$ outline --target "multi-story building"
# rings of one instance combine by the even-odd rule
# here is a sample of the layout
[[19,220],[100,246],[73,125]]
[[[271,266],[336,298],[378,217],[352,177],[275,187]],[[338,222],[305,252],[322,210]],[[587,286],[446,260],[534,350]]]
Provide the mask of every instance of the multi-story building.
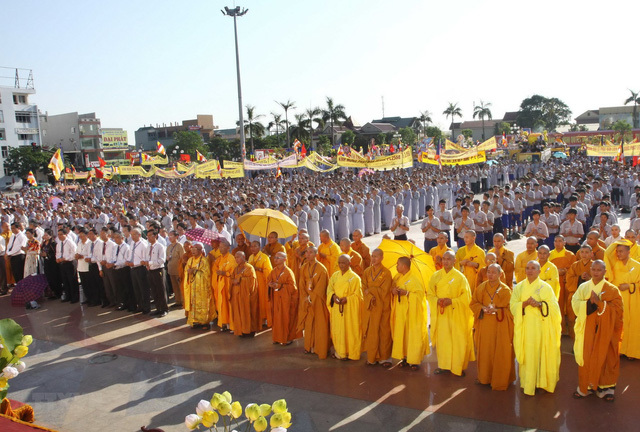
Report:
[[0,68],[4,74],[15,72],[15,79],[9,80],[5,78],[0,79],[0,178],[8,176],[8,169],[4,166],[4,162],[8,156],[10,148],[22,146],[41,146],[41,141],[38,108],[31,99],[36,92],[33,81],[33,76],[31,70],[12,68]]
[[135,135],[136,144],[135,145],[136,150],[147,151],[155,151],[157,148],[157,142],[159,142],[166,148],[174,144],[173,138],[174,132],[185,131],[195,131],[199,133],[204,142],[209,141],[217,128],[214,124],[212,115],[202,115],[198,114],[196,119],[190,120],[183,120],[182,124],[174,123],[153,126],[145,126],[136,130]]

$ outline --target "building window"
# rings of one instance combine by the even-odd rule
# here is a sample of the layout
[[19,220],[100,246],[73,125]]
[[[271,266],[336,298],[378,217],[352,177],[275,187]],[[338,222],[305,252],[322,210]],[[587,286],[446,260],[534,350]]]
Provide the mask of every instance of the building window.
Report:
[[26,134],[18,134],[18,140],[30,140],[30,135]]
[[10,174],[9,169],[8,167],[4,167],[4,174],[5,176],[9,176]]
[[6,137],[5,130],[6,129],[2,128],[0,130],[0,141],[2,141],[6,140]]
[[27,95],[20,95],[14,94],[13,96],[14,104],[27,104]]
[[9,151],[8,150],[9,147],[7,146],[2,146],[1,148],[1,152],[2,158],[7,158],[8,156]]
[[16,122],[19,123],[30,123],[31,121],[31,113],[27,112],[16,112],[15,114]]
[[3,110],[0,110],[0,123],[4,123],[4,117]]
[[76,133],[76,127],[71,127],[71,133],[74,134]]

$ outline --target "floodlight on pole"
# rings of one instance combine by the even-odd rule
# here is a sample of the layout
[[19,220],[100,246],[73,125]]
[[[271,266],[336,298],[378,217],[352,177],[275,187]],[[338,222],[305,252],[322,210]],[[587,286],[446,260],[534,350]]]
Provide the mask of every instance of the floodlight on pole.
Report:
[[236,58],[237,80],[238,98],[239,116],[240,134],[241,154],[242,160],[246,159],[246,151],[244,127],[243,108],[242,99],[241,80],[239,58],[237,24],[237,17],[241,17],[247,13],[249,9],[244,9],[239,6],[233,8],[226,7],[221,11],[224,15],[233,17],[234,23],[235,46]]

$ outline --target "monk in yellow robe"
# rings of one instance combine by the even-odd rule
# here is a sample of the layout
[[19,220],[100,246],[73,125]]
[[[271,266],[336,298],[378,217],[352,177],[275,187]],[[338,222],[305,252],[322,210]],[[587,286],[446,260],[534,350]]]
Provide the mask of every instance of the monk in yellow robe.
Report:
[[492,390],[506,390],[511,382],[515,381],[515,369],[514,364],[515,356],[513,348],[513,317],[509,308],[512,290],[500,279],[502,271],[499,265],[494,263],[487,266],[487,280],[477,287],[470,304],[475,319],[474,330],[474,340],[477,353],[478,383],[492,386]]
[[219,248],[221,255],[215,261],[212,270],[212,287],[215,295],[218,318],[218,325],[222,331],[233,330],[231,326],[230,301],[229,302],[230,290],[230,278],[232,273],[236,266],[235,257],[229,253],[230,247],[229,243],[225,239],[221,239]]
[[327,270],[330,278],[338,268],[337,262],[340,255],[340,247],[330,238],[330,234],[328,230],[321,230],[320,237],[321,243],[318,248],[319,262],[323,264]]
[[438,367],[433,373],[440,374],[448,371],[458,376],[464,376],[469,361],[475,360],[473,345],[473,315],[469,306],[471,298],[471,291],[466,277],[459,271],[454,268],[456,260],[454,253],[447,250],[443,256],[443,268],[435,272],[430,278],[427,297],[430,310],[431,324],[431,345],[436,348]]
[[280,252],[286,252],[285,247],[278,242],[278,234],[275,232],[270,232],[267,237],[267,243],[263,248],[262,252],[266,254],[269,258],[273,267],[275,267],[274,263],[276,254]]
[[363,261],[361,256],[351,248],[351,241],[347,238],[343,238],[340,242],[339,247],[340,245],[341,253],[351,256],[350,265],[352,270],[360,277],[362,277],[364,270],[363,265]]
[[360,277],[350,268],[351,256],[343,254],[338,259],[338,270],[330,277],[327,292],[327,303],[330,313],[330,323],[331,335],[334,347],[334,357],[340,359],[359,360],[361,356],[362,336],[362,326],[361,313],[363,301],[363,295]]
[[505,247],[505,239],[503,233],[496,233],[493,237],[493,241],[494,247],[488,251],[496,255],[496,262],[501,268],[505,275],[505,283],[510,289],[513,285],[515,262],[515,256],[513,252]]
[[[640,262],[640,248],[637,243],[637,236],[634,230],[627,230],[625,234],[625,239],[629,241],[630,249],[629,258],[634,260]],[[603,260],[606,265],[608,270],[611,269],[615,262],[616,258],[616,250],[617,246],[616,241],[606,248],[604,252],[604,256]],[[594,257],[593,260],[598,259]]]
[[213,266],[217,258],[221,255],[219,247],[220,247],[220,240],[221,239],[218,238],[211,240],[211,247],[212,247],[211,251],[207,254],[207,258],[209,263],[210,268],[213,268]]
[[[575,254],[565,248],[565,241],[564,236],[558,234],[554,240],[554,244],[555,248],[550,252],[549,261],[555,265],[558,271],[560,291],[558,299],[561,312],[563,319],[563,330],[564,328],[564,317],[568,314],[565,312],[569,309],[572,309],[570,299],[567,303],[566,282],[566,276],[571,266],[577,259]],[[543,277],[542,279],[546,281]]]
[[400,257],[397,262],[397,268],[398,274],[393,278],[392,301],[393,315],[394,319],[392,324],[393,340],[392,357],[401,360],[399,367],[409,366],[411,370],[418,371],[425,355],[430,352],[429,345],[427,324],[428,320],[428,309],[426,295],[426,290],[419,276],[411,272],[411,260],[407,257]]
[[384,254],[382,250],[376,248],[371,255],[371,265],[364,271],[362,279],[362,287],[364,299],[362,318],[363,349],[367,357],[367,363],[372,365],[380,362],[384,368],[391,368],[392,338],[390,317],[392,308],[391,303],[392,276],[390,271],[382,265]]
[[593,262],[590,271],[592,279],[579,287],[572,299],[572,306],[577,317],[575,327],[574,355],[579,368],[579,385],[573,396],[578,399],[586,396],[591,392],[596,392],[597,396],[609,402],[613,402],[615,398],[614,393],[619,374],[620,361],[619,350],[623,328],[623,300],[617,287],[604,279],[606,270],[604,261],[598,260]]
[[[476,279],[476,289],[480,285],[488,280],[487,272],[488,268],[491,264],[496,264],[498,260],[494,252],[488,252],[485,257],[485,266],[479,270]],[[506,277],[505,273],[501,268],[499,278],[501,282],[506,284]]]
[[275,257],[275,265],[270,275],[269,284],[273,319],[272,336],[274,344],[279,344],[283,346],[291,344],[294,339],[301,337],[301,335],[297,330],[297,315],[299,303],[298,291],[293,272],[286,265],[286,261],[287,257],[285,252],[278,252]]
[[477,274],[479,270],[485,266],[485,251],[475,244],[476,234],[474,230],[469,230],[464,233],[464,238],[465,246],[461,247],[456,253],[456,268],[460,270],[465,276],[473,293],[474,289],[475,291]]
[[436,239],[438,245],[432,248],[427,252],[432,256],[434,261],[436,270],[439,270],[443,267],[442,262],[442,257],[446,251],[454,251],[447,246],[448,237],[445,232],[440,232]]
[[328,281],[329,277],[325,267],[317,259],[317,248],[309,245],[306,249],[306,261],[300,270],[298,320],[297,332],[303,332],[304,338],[304,350],[306,354],[314,353],[321,359],[325,359],[329,353],[330,342],[329,313],[326,302]]
[[258,302],[257,279],[254,268],[246,262],[246,258],[244,252],[238,251],[235,255],[236,266],[230,278],[230,296],[231,316],[234,330],[234,334],[240,337],[253,337],[257,331],[261,329],[258,310]]
[[550,251],[546,245],[543,245],[538,248],[538,261],[540,265],[541,269],[540,276],[539,276],[542,281],[548,283],[552,288],[557,299],[559,299],[560,293],[559,273],[557,268],[554,264],[549,261]]
[[616,252],[615,257],[612,257],[613,265],[607,268],[606,276],[609,282],[613,284],[620,290],[623,301],[623,334],[620,349],[620,354],[630,358],[636,359],[640,358],[640,294],[637,289],[640,288],[640,262],[630,258],[630,252],[632,245],[630,241],[624,239],[614,243],[616,246]]
[[577,254],[578,260],[573,263],[566,274],[566,278],[565,289],[561,293],[561,304],[566,305],[565,310],[560,309],[563,316],[562,330],[563,328],[563,335],[567,334],[574,340],[574,326],[576,317],[572,305],[572,298],[580,285],[591,279],[590,269],[593,262],[592,255],[592,247],[585,243],[581,247]]
[[529,261],[526,266],[526,278],[515,286],[510,302],[510,307],[514,320],[514,350],[519,366],[520,384],[525,394],[533,396],[537,388],[541,388],[553,394],[558,381],[561,356],[560,348],[561,338],[561,316],[558,302],[554,292],[550,285],[540,279],[540,264],[536,261]]
[[369,247],[364,243],[362,241],[363,235],[360,229],[356,229],[353,233],[353,241],[350,247],[361,256],[363,261],[362,266],[363,270],[367,268],[371,265],[371,256]]
[[526,250],[517,255],[514,268],[516,284],[522,281],[526,278],[526,266],[529,261],[534,261],[538,259],[537,250],[537,239],[534,237],[529,237],[526,241]]
[[251,244],[251,255],[248,262],[252,265],[256,273],[257,280],[258,302],[258,315],[260,324],[268,327],[272,326],[271,306],[270,305],[268,283],[270,274],[272,270],[271,261],[267,255],[260,251],[260,243],[254,240]]
[[[11,270],[11,265],[9,257],[5,256],[4,263],[5,268],[6,280],[7,285],[15,285],[15,281],[13,277],[13,274]],[[5,241],[5,249],[10,245],[9,240],[12,234],[9,223],[3,222],[2,225],[2,231],[0,235]]]
[[187,317],[187,324],[194,328],[201,327],[206,330],[210,328],[210,323],[215,317],[216,313],[214,297],[211,287],[210,279],[211,273],[208,261],[203,253],[203,247],[201,243],[195,243],[191,248],[191,256],[188,260],[184,269],[183,280],[184,278],[184,306]]

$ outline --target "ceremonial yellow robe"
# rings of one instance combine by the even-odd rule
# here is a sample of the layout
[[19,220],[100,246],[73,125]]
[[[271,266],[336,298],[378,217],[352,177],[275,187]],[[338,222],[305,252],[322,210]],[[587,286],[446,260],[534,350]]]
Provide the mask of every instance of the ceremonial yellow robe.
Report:
[[392,351],[391,314],[391,301],[392,277],[390,271],[381,264],[377,266],[371,266],[365,270],[362,279],[362,285],[364,301],[362,321],[363,325],[363,351],[366,352],[367,362],[372,363],[390,360]]
[[[183,274],[184,286],[184,306],[187,316],[187,324],[191,326],[195,324],[205,325],[210,323],[215,318],[216,312],[215,303],[210,281],[210,269],[208,260],[203,256],[197,258],[193,257],[189,258]],[[192,275],[188,274],[190,269],[194,269],[197,271]]]
[[516,284],[522,281],[527,277],[525,272],[526,268],[526,264],[530,261],[537,261],[537,250],[532,253],[528,253],[526,250],[517,255],[515,265],[514,272],[515,270],[515,274]]
[[[361,314],[363,296],[360,277],[350,269],[343,274],[341,270],[336,271],[330,278],[327,293],[327,303],[330,313],[330,323],[331,335],[336,354],[340,358],[348,358],[352,360],[360,360],[362,341]],[[347,299],[347,304],[338,304],[333,301],[334,294],[338,297]]]
[[338,271],[338,259],[341,254],[341,249],[335,242],[331,241],[328,244],[322,243],[318,246],[318,254],[323,254],[326,256],[324,258],[320,256],[318,258],[319,262],[323,264],[327,270],[330,278],[334,272]]
[[[235,335],[239,336],[259,331],[261,327],[259,320],[258,311],[257,278],[253,266],[248,264],[241,267],[236,266],[231,276],[230,295],[231,317],[233,324]],[[234,280],[238,281],[236,284]]]
[[552,288],[557,299],[559,299],[560,292],[559,273],[557,268],[554,264],[548,261],[541,267],[539,278],[543,281],[549,284]]
[[278,252],[284,252],[286,253],[285,247],[281,244],[277,242],[276,242],[272,244],[267,244],[263,247],[262,252],[266,254],[269,258],[271,262],[272,268],[274,265],[274,261],[275,257]]
[[[464,246],[457,251],[455,256],[456,260],[455,264],[456,268],[462,272],[467,279],[469,285],[472,292],[475,291],[477,274],[479,270],[485,266],[485,251],[475,244],[470,247]],[[470,266],[463,266],[459,264],[463,259],[467,259],[475,263],[478,263],[479,267],[475,268]]]
[[268,327],[271,327],[272,323],[271,309],[270,305],[268,287],[269,276],[272,270],[271,262],[267,255],[262,252],[258,252],[258,253],[249,257],[248,262],[250,264],[255,268],[258,286],[258,314],[260,323],[263,324],[266,319]]
[[[532,283],[527,279],[517,284],[513,292],[510,302],[510,307],[514,320],[514,350],[519,366],[520,384],[526,395],[535,395],[535,388],[542,388],[549,392],[554,392],[558,380],[561,357],[560,345],[561,341],[561,316],[558,302],[554,292],[550,285],[537,278]],[[539,302],[544,302],[541,308],[527,306],[524,312],[521,304],[531,297]],[[548,315],[543,317],[543,312]]]
[[637,288],[640,288],[640,263],[630,258],[625,265],[618,258],[613,258],[612,265],[607,267],[607,279],[618,288],[625,282],[632,286],[629,290],[620,290],[623,301],[623,334],[620,349],[620,353],[629,357],[636,358],[640,358],[640,293]]
[[398,273],[393,279],[393,287],[408,291],[408,295],[393,296],[392,303],[394,321],[393,322],[393,340],[392,357],[400,360],[405,359],[409,365],[418,365],[422,363],[424,356],[430,352],[429,346],[427,325],[428,315],[426,295],[426,291],[420,278],[408,271],[405,275]]
[[[228,253],[217,258],[211,271],[211,281],[214,292],[218,317],[218,327],[227,324],[231,324],[230,303],[230,277],[232,273],[237,265],[234,257]],[[218,275],[217,271],[224,271],[225,275]]]
[[431,255],[433,259],[435,264],[436,270],[440,270],[443,267],[442,262],[442,258],[445,252],[448,251],[453,251],[452,249],[446,246],[446,244],[443,246],[436,246],[432,248],[428,251],[430,255]]
[[370,250],[368,246],[360,241],[359,243],[353,242],[351,246],[353,250],[357,252],[362,258],[363,262],[362,266],[363,270],[369,267],[371,262]]
[[496,251],[495,247],[489,250],[489,252],[494,253],[497,258],[497,264],[499,264],[505,274],[505,284],[511,289],[513,285],[514,272],[515,266],[515,258],[514,253],[510,250],[504,247],[502,247],[500,251]]
[[[444,268],[435,272],[430,278],[427,295],[431,319],[431,344],[436,350],[439,368],[450,371],[454,374],[459,376],[467,367],[469,361],[475,360],[472,331],[473,325],[473,314],[470,308],[471,292],[467,278],[459,271],[454,268],[447,272]],[[448,298],[452,299],[452,304],[441,309],[438,304],[439,298]]]
[[328,274],[325,267],[316,260],[305,263],[300,270],[300,282],[298,286],[299,294],[298,325],[298,332],[304,331],[304,343],[305,351],[317,354],[320,359],[326,359],[330,346],[329,314],[326,303],[327,288],[328,282]]

